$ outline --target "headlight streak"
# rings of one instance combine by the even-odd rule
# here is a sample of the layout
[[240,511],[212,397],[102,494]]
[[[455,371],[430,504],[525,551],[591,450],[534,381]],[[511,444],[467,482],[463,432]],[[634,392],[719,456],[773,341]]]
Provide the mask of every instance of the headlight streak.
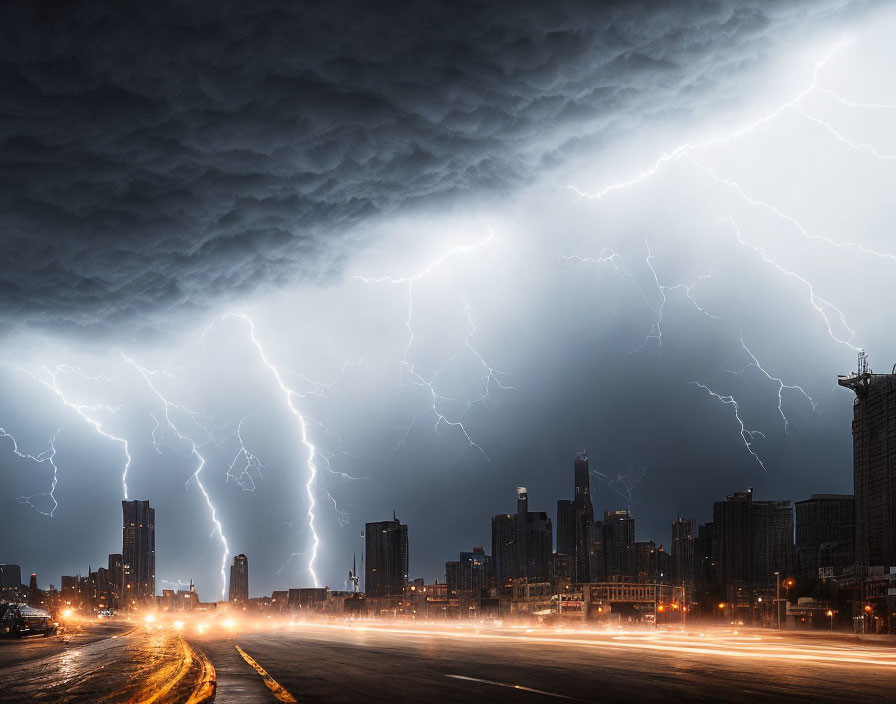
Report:
[[[12,443],[12,453],[20,458],[32,461],[38,464],[48,463],[52,468],[52,477],[49,491],[36,493],[26,496],[15,497],[16,501],[29,506],[37,512],[52,518],[58,505],[55,495],[55,491],[58,481],[58,469],[54,460],[57,451],[55,446],[55,442],[62,428],[58,428],[48,442],[48,448],[36,456],[21,452],[15,437],[0,426],[0,438],[9,438]],[[44,511],[34,505],[33,500],[39,497],[47,497],[53,504],[49,511]]]
[[776,643],[774,638],[745,635],[701,633],[698,637],[690,633],[677,634],[673,633],[626,633],[610,635],[606,632],[577,629],[553,636],[548,632],[539,633],[537,629],[525,629],[524,633],[484,632],[478,628],[458,627],[454,629],[393,627],[372,623],[363,625],[319,624],[303,622],[301,629],[324,631],[334,629],[352,632],[373,632],[404,637],[470,639],[496,642],[521,642],[560,647],[588,647],[598,649],[641,650],[719,657],[765,660],[779,659],[827,665],[865,665],[871,667],[896,668],[896,660],[890,650],[884,648],[862,651],[833,646],[818,646],[801,641],[796,642],[784,640]]
[[[210,513],[210,517],[214,527],[212,532],[217,532],[223,547],[223,552],[220,572],[221,576],[221,590],[222,600],[226,599],[226,589],[227,585],[226,574],[227,559],[230,553],[226,537],[223,532],[223,528],[211,499],[202,482],[200,476],[206,462],[205,458],[199,451],[200,447],[195,440],[181,433],[171,416],[171,409],[178,409],[186,413],[195,424],[198,415],[184,407],[168,400],[158,389],[153,381],[153,376],[157,374],[164,374],[171,377],[168,373],[148,370],[126,355],[122,354],[122,358],[135,369],[142,376],[149,388],[163,405],[165,422],[174,434],[180,439],[188,443],[190,447],[190,454],[197,458],[197,466],[187,483],[188,487],[191,481],[198,487],[204,498]],[[211,432],[203,428],[208,435],[207,442],[211,440]]]

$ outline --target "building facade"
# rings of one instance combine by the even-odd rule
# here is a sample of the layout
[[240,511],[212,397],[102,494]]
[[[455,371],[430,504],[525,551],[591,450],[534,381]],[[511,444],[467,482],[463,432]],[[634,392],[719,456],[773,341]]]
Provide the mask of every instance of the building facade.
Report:
[[492,557],[496,583],[500,586],[507,586],[512,579],[526,579],[530,581],[548,581],[552,572],[553,544],[553,532],[552,521],[545,512],[532,512],[528,510],[528,495],[525,487],[517,487],[517,514],[500,514],[492,517]]
[[844,569],[855,564],[854,552],[855,511],[853,495],[816,494],[807,499],[795,503],[796,566],[798,575],[804,579],[814,579],[841,574]]
[[794,573],[793,513],[790,501],[755,501],[751,489],[726,496],[726,500],[714,503],[713,520],[714,540],[718,540],[718,545],[709,549],[718,551],[718,568],[716,574],[719,584],[729,588],[733,586],[752,586],[757,587],[775,584],[777,571],[783,578]]
[[367,523],[365,527],[365,547],[366,553],[365,576],[365,593],[371,596],[384,596],[401,595],[406,585],[409,572],[408,549],[408,531],[407,526],[394,517],[392,521]]
[[604,573],[607,579],[634,578],[637,573],[637,558],[635,548],[635,520],[630,515],[628,510],[617,510],[615,511],[606,511],[602,525],[603,543],[603,550],[605,558]]
[[243,554],[234,556],[230,571],[229,598],[230,602],[247,602],[249,598],[249,573],[248,560],[247,556]]
[[149,501],[123,500],[122,505],[123,516],[122,549],[123,593],[128,601],[151,597],[155,596],[155,532],[154,509],[150,507]]
[[879,566],[889,567],[896,566],[896,374],[874,374],[868,369],[867,360],[861,353],[857,373],[837,379],[840,385],[850,389],[855,393],[852,422],[855,523],[855,557],[857,564],[864,567]]
[[672,542],[671,546],[672,578],[673,584],[682,585],[692,589],[695,582],[696,558],[695,546],[696,534],[696,520],[692,518],[683,518],[679,516],[672,524]]

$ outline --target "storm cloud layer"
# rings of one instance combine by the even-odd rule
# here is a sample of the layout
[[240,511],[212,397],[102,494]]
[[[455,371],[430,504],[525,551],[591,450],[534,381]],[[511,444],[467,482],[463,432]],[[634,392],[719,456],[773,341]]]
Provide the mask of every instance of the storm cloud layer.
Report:
[[71,335],[153,339],[189,315],[254,292],[336,277],[365,238],[364,223],[417,208],[448,210],[459,203],[481,203],[530,183],[550,168],[655,124],[702,119],[708,111],[734,104],[755,78],[751,72],[789,40],[827,26],[846,12],[823,5],[680,3],[480,3],[377,3],[299,4],[265,3],[75,3],[61,7],[32,3],[7,4],[0,22],[0,287],[6,330],[24,325]]

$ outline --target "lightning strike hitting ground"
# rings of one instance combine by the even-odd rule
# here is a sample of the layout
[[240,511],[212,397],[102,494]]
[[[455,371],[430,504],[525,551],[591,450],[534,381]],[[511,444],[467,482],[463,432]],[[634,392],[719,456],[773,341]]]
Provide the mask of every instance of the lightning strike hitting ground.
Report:
[[[58,505],[54,492],[58,482],[58,469],[54,460],[56,453],[55,442],[62,428],[57,429],[49,441],[47,449],[35,456],[28,453],[22,453],[14,436],[7,432],[4,428],[0,427],[0,438],[7,438],[11,441],[13,454],[20,458],[32,461],[38,464],[48,463],[52,468],[52,477],[49,492],[40,492],[26,496],[15,497],[18,502],[29,506],[37,512],[52,518]],[[53,503],[49,511],[43,511],[32,502],[39,497],[44,497]]]
[[263,347],[255,335],[254,323],[248,315],[233,313],[226,313],[222,319],[232,317],[244,320],[248,324],[250,340],[257,351],[262,362],[268,369],[284,395],[288,408],[295,418],[299,428],[301,441],[307,452],[307,463],[308,475],[305,487],[308,504],[307,517],[307,523],[312,535],[311,554],[307,567],[314,586],[320,585],[314,567],[320,542],[315,527],[315,505],[314,488],[317,475],[317,466],[315,460],[317,455],[315,447],[309,439],[306,421],[304,417],[294,404],[294,397],[299,395],[286,385],[280,372],[269,360]]
[[185,413],[195,422],[196,415],[187,409],[166,399],[153,382],[153,376],[160,374],[171,377],[167,372],[153,371],[146,369],[130,358],[122,354],[123,360],[137,370],[153,393],[163,405],[165,421],[170,430],[181,440],[189,443],[190,453],[197,459],[197,466],[187,483],[193,482],[199,489],[203,496],[210,513],[210,517],[214,527],[212,531],[217,533],[222,544],[223,550],[220,573],[221,577],[222,600],[226,599],[226,588],[227,584],[225,571],[230,552],[226,537],[223,532],[223,528],[211,499],[202,482],[200,476],[206,463],[205,457],[199,452],[201,445],[191,438],[181,433],[171,416],[172,409],[180,410]]

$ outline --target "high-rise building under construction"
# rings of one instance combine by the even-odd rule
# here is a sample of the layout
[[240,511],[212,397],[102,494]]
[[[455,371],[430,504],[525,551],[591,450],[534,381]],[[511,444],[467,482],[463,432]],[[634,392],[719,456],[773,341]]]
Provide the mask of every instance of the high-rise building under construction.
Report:
[[876,374],[871,372],[865,354],[860,352],[857,373],[838,378],[838,384],[855,392],[852,427],[855,516],[855,560],[861,566],[896,566],[896,366],[891,374]]

